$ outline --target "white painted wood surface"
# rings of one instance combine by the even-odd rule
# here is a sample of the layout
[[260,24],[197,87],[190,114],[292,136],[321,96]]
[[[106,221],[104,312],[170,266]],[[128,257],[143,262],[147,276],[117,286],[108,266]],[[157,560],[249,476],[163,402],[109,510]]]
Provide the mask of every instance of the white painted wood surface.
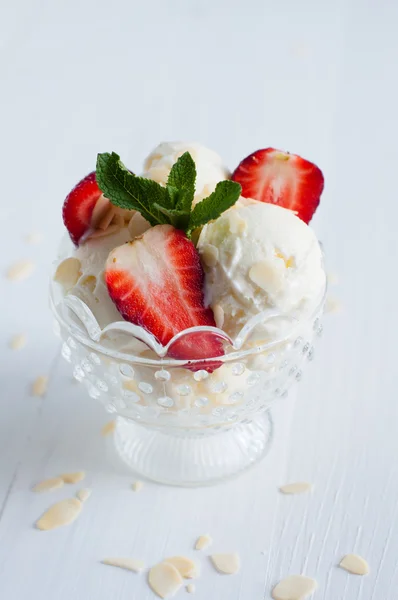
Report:
[[[0,6],[1,144],[1,273],[16,259],[32,258],[38,266],[32,278],[16,284],[0,278],[1,325],[0,518],[0,598],[16,600],[148,600],[154,597],[143,577],[99,564],[105,556],[133,556],[151,564],[170,554],[200,555],[191,549],[198,535],[209,531],[214,538],[214,551],[239,551],[244,566],[234,578],[216,574],[202,553],[203,573],[197,584],[197,600],[263,600],[280,577],[301,572],[318,580],[317,600],[397,600],[398,512],[396,360],[397,312],[397,210],[398,3],[393,0],[312,0],[273,2],[262,0],[154,0],[150,2],[87,0],[15,0]],[[342,302],[342,314],[329,316],[315,362],[307,368],[294,412],[291,398],[275,409],[276,437],[272,452],[260,466],[236,480],[217,487],[196,490],[167,488],[148,483],[138,495],[130,489],[134,478],[116,460],[110,446],[98,433],[108,417],[71,379],[68,366],[60,361],[47,307],[47,275],[61,232],[61,200],[75,182],[93,168],[96,152],[115,149],[136,169],[150,149],[162,139],[197,139],[219,151],[231,167],[256,147],[275,145],[313,158],[323,169],[328,184],[314,225],[325,245],[330,269],[337,272],[341,283],[330,292]],[[70,469],[89,473],[83,485],[94,489],[78,521],[68,528],[40,533],[31,526],[51,502],[73,495],[79,484],[41,495],[29,491],[33,483]],[[370,562],[371,574],[365,578],[355,577],[336,567],[343,554],[359,552]],[[287,498],[277,492],[278,485],[299,479],[315,483],[313,494]],[[43,399],[29,397],[29,386],[34,377],[50,374],[48,393]],[[8,339],[18,332],[28,335],[28,345],[17,353],[7,348]],[[41,245],[27,245],[23,237],[35,229],[43,234]]]

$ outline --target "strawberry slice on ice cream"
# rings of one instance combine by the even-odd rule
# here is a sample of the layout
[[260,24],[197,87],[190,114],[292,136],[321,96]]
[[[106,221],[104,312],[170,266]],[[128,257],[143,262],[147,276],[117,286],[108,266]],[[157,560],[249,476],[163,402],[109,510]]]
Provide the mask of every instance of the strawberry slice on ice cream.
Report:
[[[125,319],[150,331],[162,345],[166,345],[177,333],[194,326],[216,326],[212,310],[204,307],[204,296],[203,292],[204,274],[196,248],[183,231],[175,229],[172,225],[157,225],[144,233],[140,238],[114,249],[107,259],[104,277],[110,296]],[[170,357],[189,361],[220,356],[224,354],[221,342],[212,333],[203,332],[183,337],[171,346],[169,352]],[[211,371],[221,365],[219,361],[208,363],[196,363],[190,367],[188,362],[187,367],[193,370],[204,369]]]
[[320,197],[324,187],[324,179],[321,170],[314,164],[297,155],[271,148],[258,150],[242,160],[234,172],[231,178],[242,186],[242,195],[247,198],[252,198],[263,202],[276,204],[293,211],[305,222],[309,223],[320,201]]
[[110,203],[103,195],[96,181],[96,173],[92,172],[80,181],[72,190],[65,199],[63,206],[63,220],[71,238],[75,245],[79,245],[89,237],[96,237],[114,232],[124,224],[124,214],[131,211],[124,211]]

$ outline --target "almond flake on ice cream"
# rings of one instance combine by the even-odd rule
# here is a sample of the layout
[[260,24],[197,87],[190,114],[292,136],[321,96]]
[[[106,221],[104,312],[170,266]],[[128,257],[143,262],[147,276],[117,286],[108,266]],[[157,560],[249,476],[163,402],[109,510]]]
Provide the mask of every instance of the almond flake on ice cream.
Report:
[[66,292],[73,288],[77,283],[82,273],[81,270],[81,263],[79,259],[74,257],[69,257],[61,262],[58,266],[55,273],[54,280],[61,284]]

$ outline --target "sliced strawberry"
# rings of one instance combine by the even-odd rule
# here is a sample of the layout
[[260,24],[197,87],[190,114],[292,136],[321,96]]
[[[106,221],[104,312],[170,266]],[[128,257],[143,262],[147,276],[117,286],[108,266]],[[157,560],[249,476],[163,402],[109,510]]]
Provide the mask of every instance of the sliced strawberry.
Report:
[[95,172],[92,172],[79,182],[68,195],[64,201],[63,210],[63,220],[66,227],[73,242],[78,245],[89,237],[97,237],[111,233],[119,229],[123,226],[126,218],[130,218],[133,211],[124,210],[117,207],[110,203],[103,195],[97,184]]
[[314,164],[296,155],[271,148],[256,151],[241,161],[231,178],[242,185],[242,196],[255,199],[263,202],[276,204],[293,211],[305,222],[309,223],[319,203],[324,186],[324,179],[321,170]]
[[92,172],[79,182],[72,190],[65,199],[63,207],[63,220],[66,227],[73,242],[78,245],[80,240],[91,227],[91,220],[94,209],[102,193],[96,182],[96,173]]
[[[105,279],[110,296],[125,319],[144,328],[153,334],[162,345],[166,345],[177,333],[194,326],[216,326],[212,310],[204,307],[204,296],[203,292],[204,274],[196,248],[183,232],[169,225],[158,225],[148,230],[139,238],[115,249],[110,253],[106,263]],[[221,341],[208,332],[180,338],[170,349],[169,356],[187,361],[221,356],[223,352]],[[205,365],[196,363],[190,367],[194,370],[204,368],[210,371],[219,366],[219,362]]]

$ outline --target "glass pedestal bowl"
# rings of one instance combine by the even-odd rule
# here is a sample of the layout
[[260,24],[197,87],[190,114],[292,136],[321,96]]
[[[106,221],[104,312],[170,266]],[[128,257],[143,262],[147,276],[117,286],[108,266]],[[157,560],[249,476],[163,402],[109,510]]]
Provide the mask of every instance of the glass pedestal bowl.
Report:
[[[164,348],[147,332],[127,322],[115,323],[101,330],[92,312],[79,298],[61,293],[58,284],[51,283],[50,304],[55,318],[54,327],[62,342],[62,355],[72,366],[74,378],[85,385],[90,396],[100,401],[108,411],[116,415],[115,446],[120,456],[136,473],[161,483],[190,486],[209,484],[237,474],[260,460],[268,451],[272,438],[272,423],[269,410],[274,402],[287,395],[289,388],[300,380],[304,362],[312,359],[314,338],[322,332],[321,318],[325,296],[320,298],[316,310],[303,321],[267,311],[250,320],[234,341],[216,328],[194,328],[179,334]],[[168,358],[167,351],[184,336],[216,335],[221,339],[225,347],[225,356],[188,363]],[[146,351],[134,354],[115,341],[137,339],[146,344]],[[280,318],[286,321],[279,339],[265,335]]]

